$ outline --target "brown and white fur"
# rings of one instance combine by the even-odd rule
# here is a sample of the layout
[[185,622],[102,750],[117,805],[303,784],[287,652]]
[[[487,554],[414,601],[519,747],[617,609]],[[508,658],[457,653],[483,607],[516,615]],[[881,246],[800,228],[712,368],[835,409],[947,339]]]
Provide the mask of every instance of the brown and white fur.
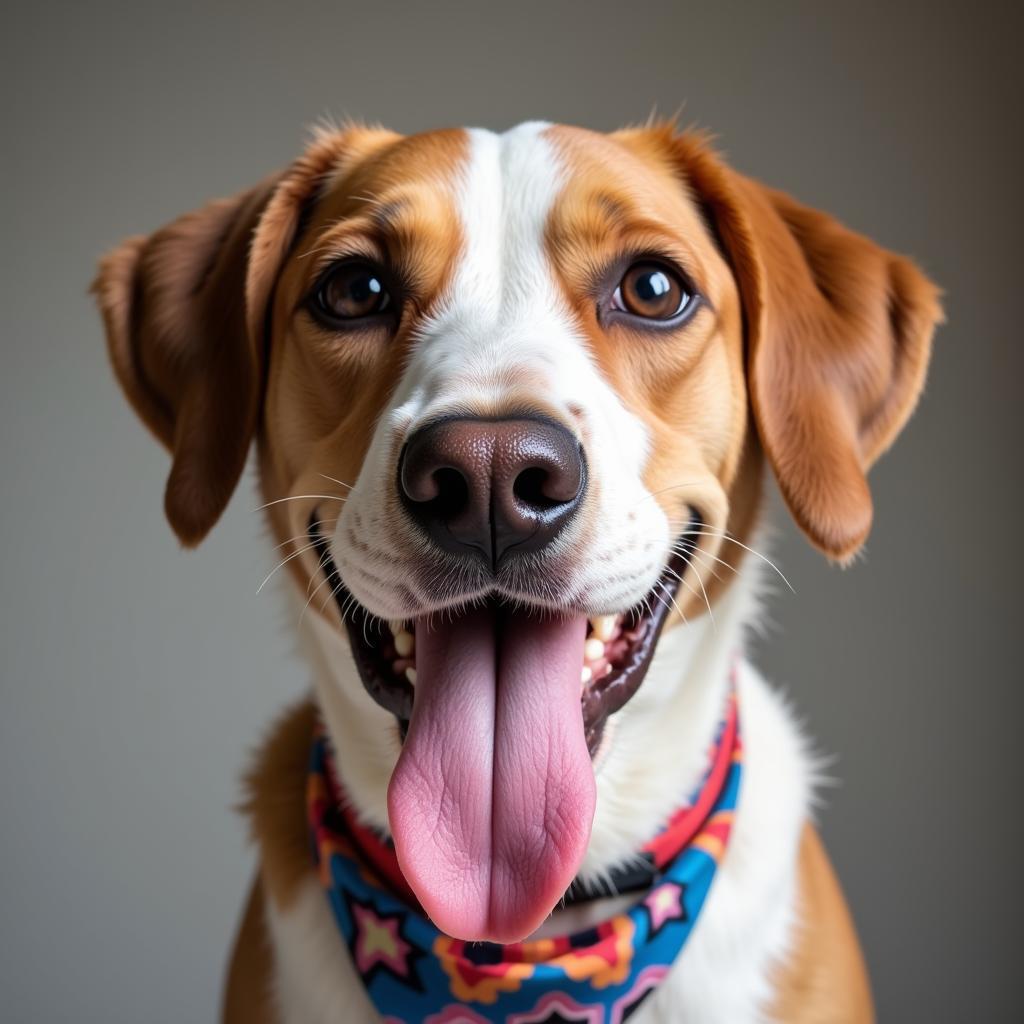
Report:
[[[147,238],[132,238],[104,259],[96,285],[115,371],[136,411],[173,454],[165,510],[182,543],[195,546],[218,520],[255,440],[268,521],[281,551],[313,672],[313,700],[280,721],[250,774],[249,808],[261,863],[228,975],[225,1020],[312,1022],[375,1020],[309,860],[301,786],[315,706],[337,750],[339,772],[362,820],[387,830],[387,786],[401,746],[395,719],[365,693],[305,529],[312,516],[323,522],[340,575],[354,598],[375,615],[398,620],[446,606],[446,594],[418,585],[423,565],[440,557],[407,520],[395,491],[395,465],[403,443],[418,423],[455,409],[496,416],[527,406],[568,426],[585,446],[593,487],[571,531],[545,559],[543,597],[524,578],[507,584],[522,599],[593,615],[629,608],[650,591],[691,508],[703,523],[673,614],[638,694],[612,718],[595,768],[598,804],[581,873],[594,877],[641,847],[698,777],[721,707],[729,665],[757,611],[760,560],[752,555],[765,465],[771,468],[797,524],[824,554],[843,563],[860,550],[873,513],[865,473],[907,420],[920,393],[939,309],[936,290],[910,262],[727,167],[702,139],[660,125],[604,135],[562,126],[527,124],[501,134],[457,129],[406,138],[361,126],[322,133],[294,165],[246,194],[187,215]],[[738,672],[746,766],[734,833],[701,918],[667,981],[636,1017],[637,1021],[865,1021],[873,1019],[868,985],[847,910],[809,817],[815,766],[789,709],[745,661]],[[597,315],[594,292],[602,270],[627,253],[669,253],[707,300],[686,324],[657,336]],[[303,303],[324,267],[354,253],[387,265],[405,282],[399,322],[338,338],[311,319]],[[556,911],[541,930],[555,933],[609,916],[621,903],[607,900]]]

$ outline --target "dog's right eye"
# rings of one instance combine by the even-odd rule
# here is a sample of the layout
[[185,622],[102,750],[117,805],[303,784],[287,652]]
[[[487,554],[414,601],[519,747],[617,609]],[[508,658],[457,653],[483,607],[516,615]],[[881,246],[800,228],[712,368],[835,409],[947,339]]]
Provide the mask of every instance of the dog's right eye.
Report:
[[322,320],[326,320],[333,326],[345,325],[354,321],[360,321],[386,314],[392,310],[393,302],[391,293],[384,281],[384,273],[372,264],[364,261],[347,261],[329,270],[321,279],[312,297],[312,307]]

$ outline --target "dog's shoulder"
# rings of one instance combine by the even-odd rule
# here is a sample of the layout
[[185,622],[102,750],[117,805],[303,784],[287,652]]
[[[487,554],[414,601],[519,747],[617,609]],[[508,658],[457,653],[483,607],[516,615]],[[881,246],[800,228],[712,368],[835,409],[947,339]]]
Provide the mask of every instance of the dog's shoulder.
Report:
[[265,900],[261,880],[258,874],[253,882],[238,929],[228,965],[222,1009],[222,1024],[276,1024],[278,1019],[275,1011],[271,988],[273,973],[273,955],[265,917]]
[[[802,729],[789,701],[747,662],[739,671],[739,689],[745,717],[746,773],[735,827],[731,863],[724,864],[718,892],[710,895],[708,924],[725,928],[726,948],[741,934],[750,953],[761,942],[767,954],[764,977],[771,995],[759,1003],[762,1014],[767,1007],[766,1019],[781,1024],[870,1024],[874,1019],[870,989],[863,958],[847,904],[813,820],[814,796],[823,763]],[[730,920],[731,908],[755,916]]]
[[294,900],[297,889],[312,870],[306,819],[306,789],[310,750],[318,713],[312,700],[305,700],[286,710],[272,725],[263,743],[258,749],[244,780],[246,796],[241,809],[249,819],[251,835],[258,850],[265,893],[278,907],[286,907]]
[[268,900],[282,911],[293,904],[302,885],[312,872],[305,815],[305,790],[310,747],[318,714],[312,700],[305,700],[285,711],[274,723],[253,758],[244,780],[245,798],[241,809],[248,819],[252,838],[257,848],[259,868],[242,915],[231,956],[224,997],[223,1018],[225,1024],[269,1024],[276,1020],[271,990],[274,967],[273,943],[267,925]]
[[772,1019],[790,1024],[869,1024],[874,1020],[873,1005],[864,961],[847,905],[823,844],[815,828],[809,824],[803,830],[799,852],[798,919],[794,945],[785,967],[778,976]]

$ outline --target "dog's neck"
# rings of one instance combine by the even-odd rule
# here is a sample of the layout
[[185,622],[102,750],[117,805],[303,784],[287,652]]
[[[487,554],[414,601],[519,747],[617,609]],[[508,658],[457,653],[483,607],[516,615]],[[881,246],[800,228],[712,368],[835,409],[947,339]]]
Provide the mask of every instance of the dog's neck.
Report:
[[[707,611],[695,619],[666,628],[645,679],[634,698],[608,723],[605,742],[596,759],[597,803],[590,843],[579,874],[589,881],[633,855],[658,830],[700,780],[726,698],[731,661],[742,648],[744,627],[756,613],[757,571],[748,558],[735,579],[713,603],[713,620]],[[401,748],[396,719],[367,695],[350,654],[346,637],[323,616],[306,614],[301,631],[313,665],[315,694],[335,752],[337,769],[360,822],[387,833],[387,787]],[[585,925],[593,914],[614,913],[615,901],[601,900],[597,906],[585,904],[557,912],[541,932]]]

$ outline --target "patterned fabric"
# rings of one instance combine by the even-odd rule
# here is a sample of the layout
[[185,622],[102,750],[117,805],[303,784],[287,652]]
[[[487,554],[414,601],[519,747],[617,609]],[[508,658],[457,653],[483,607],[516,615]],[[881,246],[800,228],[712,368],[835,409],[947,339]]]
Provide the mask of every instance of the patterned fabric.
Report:
[[402,877],[391,846],[353,820],[335,774],[327,738],[321,729],[314,742],[307,788],[307,804],[315,862],[354,965],[374,1006],[387,1024],[620,1024],[628,1019],[664,979],[691,932],[728,841],[741,775],[741,750],[735,692],[731,692],[721,728],[709,756],[709,769],[694,795],[642,852],[652,868],[653,884],[629,911],[575,934],[507,945],[462,942],[442,934],[425,916]]

